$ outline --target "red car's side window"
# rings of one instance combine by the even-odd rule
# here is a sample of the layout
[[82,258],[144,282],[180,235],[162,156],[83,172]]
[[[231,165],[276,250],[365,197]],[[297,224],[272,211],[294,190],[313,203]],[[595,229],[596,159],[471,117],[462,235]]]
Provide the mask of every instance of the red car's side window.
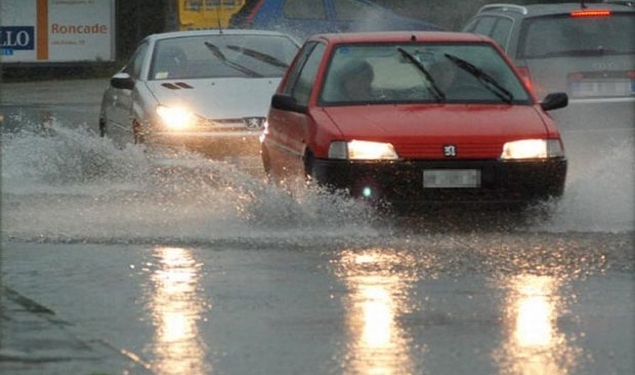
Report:
[[282,92],[291,95],[299,105],[307,105],[312,90],[316,75],[326,47],[323,43],[313,43],[304,47],[301,55],[298,59],[289,74],[289,76],[282,89]]
[[290,94],[300,72],[313,48],[315,47],[316,43],[310,43],[310,42],[302,46],[301,50],[298,52],[298,56],[292,64],[288,69],[288,73],[281,89],[281,92],[285,94]]

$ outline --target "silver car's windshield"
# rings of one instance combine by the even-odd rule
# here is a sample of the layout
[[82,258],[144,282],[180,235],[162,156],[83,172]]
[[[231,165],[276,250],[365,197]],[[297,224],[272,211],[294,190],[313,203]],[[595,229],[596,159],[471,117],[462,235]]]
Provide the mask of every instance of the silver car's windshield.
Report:
[[202,35],[198,36],[179,37],[157,41],[154,48],[152,61],[148,79],[153,80],[216,78],[252,77],[281,77],[297,51],[299,47],[290,39],[282,36],[262,35]]
[[523,84],[503,57],[490,43],[446,43],[436,42],[397,44],[389,43],[344,45],[339,47],[334,51],[320,95],[320,102],[325,105],[344,105],[364,103],[368,104],[424,102],[471,103],[512,103],[521,104],[530,102],[530,96]]

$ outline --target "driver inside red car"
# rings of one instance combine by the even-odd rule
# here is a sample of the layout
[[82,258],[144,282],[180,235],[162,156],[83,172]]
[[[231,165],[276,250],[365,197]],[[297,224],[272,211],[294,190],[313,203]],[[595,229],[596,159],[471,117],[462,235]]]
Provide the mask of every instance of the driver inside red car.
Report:
[[338,73],[339,83],[339,93],[342,101],[362,101],[371,99],[373,97],[372,92],[372,82],[374,78],[374,72],[372,67],[366,60],[360,59],[354,59],[349,61],[342,67]]

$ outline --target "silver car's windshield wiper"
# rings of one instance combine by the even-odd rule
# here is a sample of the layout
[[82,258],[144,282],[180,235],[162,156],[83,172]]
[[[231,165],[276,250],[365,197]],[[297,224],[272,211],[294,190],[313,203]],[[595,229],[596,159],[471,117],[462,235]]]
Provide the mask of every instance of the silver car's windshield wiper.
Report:
[[284,69],[288,68],[288,64],[280,60],[275,57],[265,53],[255,50],[234,45],[227,45],[226,48],[236,51],[242,52],[244,54],[248,56],[264,62],[271,65],[279,68]]
[[247,75],[247,76],[259,78],[264,76],[248,68],[234,62],[228,60],[219,47],[209,41],[205,41],[205,46],[224,64]]
[[456,56],[447,53],[443,55],[460,68],[466,71],[475,77],[485,87],[506,103],[511,104],[514,98],[512,93],[502,85],[495,79],[481,69],[470,63]]
[[446,97],[445,93],[438,87],[435,81],[427,70],[423,65],[417,58],[407,51],[401,47],[397,47],[397,49],[403,56],[420,70],[424,75],[426,79],[430,84],[432,86],[426,86],[427,90],[436,98],[438,102],[445,101]]

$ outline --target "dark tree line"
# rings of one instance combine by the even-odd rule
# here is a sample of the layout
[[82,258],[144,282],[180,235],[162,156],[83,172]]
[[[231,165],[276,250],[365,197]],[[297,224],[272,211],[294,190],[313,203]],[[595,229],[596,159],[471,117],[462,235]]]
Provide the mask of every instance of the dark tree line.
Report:
[[[176,0],[116,0],[117,14],[117,55],[120,59],[131,54],[136,44],[144,37],[149,34],[168,30],[176,17]],[[424,0],[371,0],[376,3],[404,15],[425,20],[439,25],[448,30],[458,30],[481,6],[491,3],[500,3],[525,4],[569,2],[577,0]]]
[[[116,0],[117,14],[117,55],[121,58],[130,54],[137,42],[147,35],[153,33],[167,30],[176,15],[176,0]],[[485,4],[506,2],[516,4],[523,4],[569,2],[576,0],[425,0],[371,0],[376,3],[404,15],[429,21],[437,24],[448,30],[458,30],[466,20]],[[596,0],[588,2],[599,2]]]
[[[149,34],[172,30],[175,23],[177,0],[115,0],[116,8],[116,57],[120,61],[106,65],[107,73],[114,72],[133,52],[138,42]],[[570,2],[576,0],[371,0],[374,2],[405,16],[422,19],[436,24],[448,30],[459,30],[464,23],[482,6],[491,3],[499,3],[504,2],[516,4],[550,3],[557,2]],[[66,66],[58,67],[74,76],[85,74],[91,75],[92,65],[87,67]],[[17,69],[18,79],[24,75],[31,77],[38,71],[48,72],[49,68],[43,69],[28,67],[24,69]],[[5,78],[9,75],[14,75],[5,67],[0,66],[1,77]],[[591,2],[602,2],[596,0]]]
[[176,0],[116,0],[116,37],[117,55],[120,59],[124,58],[132,53],[137,43],[147,35],[165,30],[171,8],[169,2],[173,2]]

